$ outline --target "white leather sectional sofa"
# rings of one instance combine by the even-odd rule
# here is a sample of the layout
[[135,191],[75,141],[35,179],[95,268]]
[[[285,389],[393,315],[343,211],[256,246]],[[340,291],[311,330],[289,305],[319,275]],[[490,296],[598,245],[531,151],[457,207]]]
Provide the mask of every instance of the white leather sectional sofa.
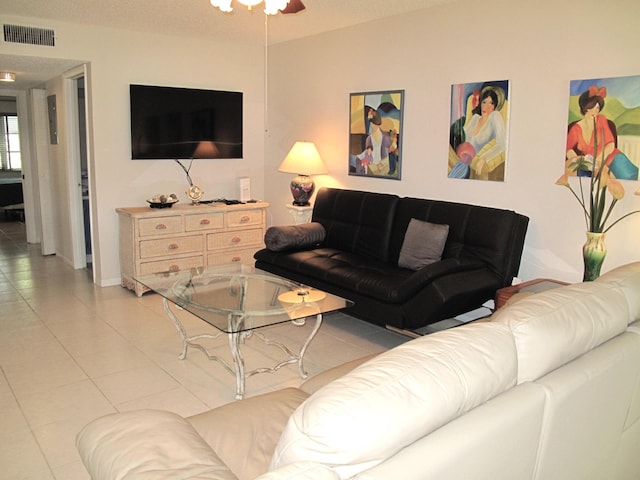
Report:
[[93,479],[215,479],[219,480],[346,479],[374,480],[513,479],[640,479],[640,262],[613,270],[594,282],[571,285],[524,298],[499,310],[489,319],[416,339],[372,358],[333,369],[308,381],[299,388],[290,388],[229,404],[186,419],[166,411],[137,411],[105,416],[90,423],[78,435],[78,449]]

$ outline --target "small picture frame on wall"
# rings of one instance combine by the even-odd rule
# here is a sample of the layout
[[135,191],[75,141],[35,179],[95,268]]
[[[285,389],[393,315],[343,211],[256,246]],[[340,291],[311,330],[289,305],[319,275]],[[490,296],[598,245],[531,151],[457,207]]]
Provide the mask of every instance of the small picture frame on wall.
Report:
[[349,158],[348,171],[349,175],[371,177],[400,180],[402,167],[401,150],[402,129],[404,101],[404,90],[395,90],[391,91],[350,93],[349,144]]
[[504,181],[507,158],[507,136],[509,120],[509,104],[510,82],[506,80],[500,80],[451,85],[451,108],[449,130],[448,178],[500,181]]
[[56,95],[49,95],[47,98],[48,112],[48,116],[50,139],[50,144],[54,145],[58,144],[57,121],[57,116]]

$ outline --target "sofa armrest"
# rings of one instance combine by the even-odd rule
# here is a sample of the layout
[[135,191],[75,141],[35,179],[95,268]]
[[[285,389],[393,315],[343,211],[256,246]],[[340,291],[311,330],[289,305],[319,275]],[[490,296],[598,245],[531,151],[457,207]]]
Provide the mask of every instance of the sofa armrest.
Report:
[[340,476],[333,470],[329,467],[325,465],[313,462],[296,462],[279,468],[262,475],[254,480],[339,480]]
[[84,427],[77,436],[76,443],[81,458],[90,475],[93,480],[110,480],[124,478],[152,478],[156,480],[182,479],[215,480],[238,480],[234,475],[200,436],[189,422],[176,414],[167,411],[147,410],[139,410],[108,415],[94,420]]

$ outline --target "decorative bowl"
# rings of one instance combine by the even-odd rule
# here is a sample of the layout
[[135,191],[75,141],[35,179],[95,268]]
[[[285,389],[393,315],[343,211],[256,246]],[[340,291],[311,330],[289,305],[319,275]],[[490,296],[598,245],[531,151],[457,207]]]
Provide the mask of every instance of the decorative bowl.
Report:
[[167,195],[163,194],[158,194],[146,200],[149,204],[150,208],[171,208],[174,204],[178,202],[179,200],[175,194],[171,194]]

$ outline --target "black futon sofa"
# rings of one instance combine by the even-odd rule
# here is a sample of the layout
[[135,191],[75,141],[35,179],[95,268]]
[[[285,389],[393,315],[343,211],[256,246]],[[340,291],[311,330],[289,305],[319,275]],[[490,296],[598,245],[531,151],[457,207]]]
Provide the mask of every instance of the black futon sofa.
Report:
[[[435,322],[478,308],[488,300],[494,298],[497,289],[510,285],[519,268],[529,218],[512,211],[443,201],[412,198],[401,198],[395,195],[329,188],[318,190],[310,224],[269,228],[265,237],[266,248],[255,253],[255,267],[352,300],[355,305],[349,309],[348,314],[376,324],[406,330],[414,330]],[[398,265],[411,219],[422,221],[416,224],[448,229],[440,259],[416,270]],[[429,240],[419,238],[417,243],[427,245]]]

